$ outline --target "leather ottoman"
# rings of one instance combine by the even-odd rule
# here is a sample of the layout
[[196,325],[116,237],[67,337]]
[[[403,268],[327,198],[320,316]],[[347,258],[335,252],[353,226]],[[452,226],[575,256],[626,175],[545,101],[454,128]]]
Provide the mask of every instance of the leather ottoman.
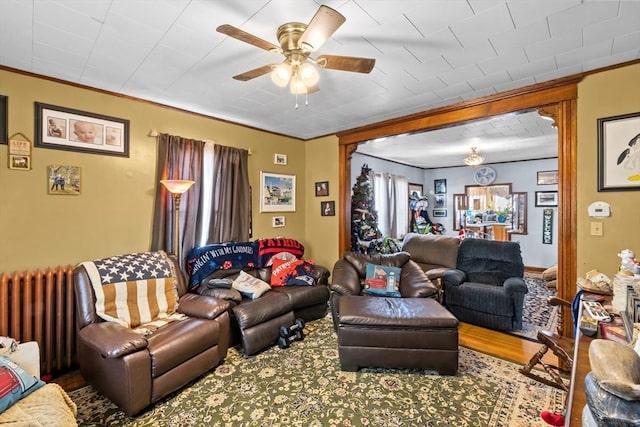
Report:
[[355,371],[360,367],[414,368],[437,370],[440,374],[455,375],[458,365],[458,321],[449,311],[436,301],[430,298],[397,298],[354,296],[341,296],[340,301],[340,314],[338,326],[338,346],[341,369],[347,371]]

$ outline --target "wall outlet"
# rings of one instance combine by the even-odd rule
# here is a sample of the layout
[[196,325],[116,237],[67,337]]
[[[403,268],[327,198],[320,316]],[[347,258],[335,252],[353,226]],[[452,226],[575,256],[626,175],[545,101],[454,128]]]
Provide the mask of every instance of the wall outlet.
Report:
[[591,235],[594,236],[603,236],[603,223],[601,222],[593,221],[590,223],[591,231]]

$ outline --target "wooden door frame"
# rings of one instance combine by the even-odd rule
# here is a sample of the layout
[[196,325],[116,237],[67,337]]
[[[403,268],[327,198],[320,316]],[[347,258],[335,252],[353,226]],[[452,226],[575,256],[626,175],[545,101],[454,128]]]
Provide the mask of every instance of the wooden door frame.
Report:
[[[577,255],[576,239],[577,235],[577,143],[577,85],[583,76],[573,76],[459,103],[449,106],[390,120],[343,132],[337,134],[339,142],[339,248],[341,253],[350,249],[351,187],[351,158],[359,144],[373,139],[407,133],[414,133],[443,128],[460,124],[501,114],[525,110],[537,110],[542,115],[553,118],[558,130],[558,171],[559,175],[558,190],[559,197],[558,212],[558,296],[571,302],[576,293]],[[563,327],[565,336],[573,336],[572,319],[565,319]]]

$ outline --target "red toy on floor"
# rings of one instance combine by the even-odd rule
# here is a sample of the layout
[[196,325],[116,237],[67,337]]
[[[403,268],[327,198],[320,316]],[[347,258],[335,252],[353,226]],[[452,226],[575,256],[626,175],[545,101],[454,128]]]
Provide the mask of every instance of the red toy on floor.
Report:
[[551,412],[547,410],[543,410],[540,415],[543,420],[548,424],[554,426],[565,426],[565,418],[564,413],[555,412]]

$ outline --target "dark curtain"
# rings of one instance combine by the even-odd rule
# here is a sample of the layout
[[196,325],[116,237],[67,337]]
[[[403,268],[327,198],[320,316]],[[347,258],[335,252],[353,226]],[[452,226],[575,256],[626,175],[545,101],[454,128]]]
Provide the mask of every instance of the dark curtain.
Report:
[[215,144],[214,149],[213,186],[212,190],[204,189],[202,191],[212,191],[212,214],[210,218],[203,218],[203,221],[209,221],[209,232],[205,239],[208,244],[235,241],[249,241],[250,218],[251,212],[250,188],[248,176],[248,154],[247,150],[224,146]]
[[202,159],[205,142],[161,133],[158,137],[158,163],[156,185],[156,192],[151,250],[164,250],[169,253],[174,253],[174,235],[173,231],[174,217],[174,198],[159,181],[169,179],[192,180],[196,183],[186,192],[182,194],[180,206],[180,250],[181,256],[180,263],[184,268],[184,260],[189,250],[195,246],[196,238],[196,222],[200,201],[202,166]]

